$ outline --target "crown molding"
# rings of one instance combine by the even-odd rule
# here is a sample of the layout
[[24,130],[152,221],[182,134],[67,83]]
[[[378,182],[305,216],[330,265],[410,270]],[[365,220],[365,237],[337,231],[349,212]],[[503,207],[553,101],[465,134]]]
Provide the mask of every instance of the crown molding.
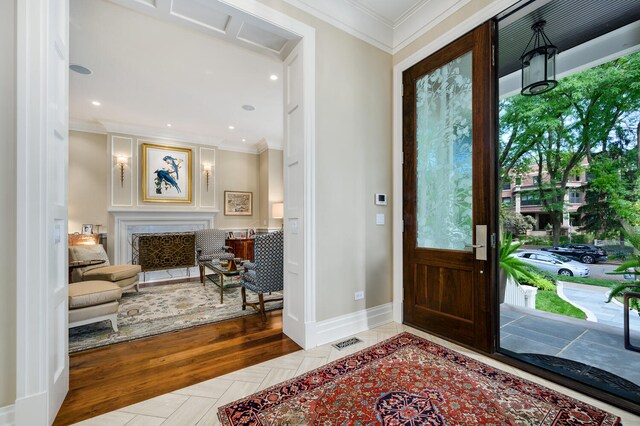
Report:
[[168,139],[190,143],[196,143],[204,145],[217,146],[224,141],[214,137],[178,131],[171,129],[160,129],[155,127],[147,126],[103,120],[98,121],[108,133],[115,133],[135,135],[149,138]]
[[423,0],[406,11],[394,21],[392,21],[373,10],[359,0],[325,0],[321,2],[313,0],[284,0],[289,4],[310,14],[390,54],[396,53],[421,36],[458,10],[468,4],[472,0]]
[[267,140],[265,137],[257,142],[255,145],[258,154],[262,154],[264,152],[268,150],[283,150],[283,146],[282,143],[279,143],[271,140]]
[[341,0],[324,0],[321,2],[310,0],[283,0],[287,3],[310,14],[315,17],[332,25],[386,52],[391,54],[393,49],[393,29],[380,20],[373,14],[364,12],[361,5],[356,5],[352,3]]
[[86,120],[74,119],[69,119],[69,130],[89,133],[102,134],[107,134],[106,129],[99,122],[95,122]]
[[257,145],[241,146],[225,143],[217,145],[217,149],[221,151],[237,152],[238,153],[255,154],[255,155],[259,154],[259,149],[258,151]]

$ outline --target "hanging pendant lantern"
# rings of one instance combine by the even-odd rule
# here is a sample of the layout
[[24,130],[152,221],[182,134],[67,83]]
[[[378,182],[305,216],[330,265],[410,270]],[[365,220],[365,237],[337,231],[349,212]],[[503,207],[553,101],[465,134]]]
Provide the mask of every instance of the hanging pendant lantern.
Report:
[[[551,42],[544,32],[543,28],[547,22],[543,20],[535,23],[532,27],[534,33],[525,50],[521,57],[522,67],[522,87],[521,94],[525,96],[531,96],[541,94],[551,90],[556,87],[558,83],[555,77],[555,61],[558,50]],[[529,49],[533,41],[533,49]]]

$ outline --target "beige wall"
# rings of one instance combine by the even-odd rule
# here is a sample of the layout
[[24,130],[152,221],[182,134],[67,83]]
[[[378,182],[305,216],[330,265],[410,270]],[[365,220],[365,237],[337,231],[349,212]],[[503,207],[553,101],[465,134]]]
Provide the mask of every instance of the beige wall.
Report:
[[16,145],[16,28],[15,23],[16,17],[15,0],[0,2],[0,68],[0,152],[2,152],[3,164],[0,168],[0,198],[1,202],[0,217],[0,233],[2,240],[0,247],[0,270],[2,274],[0,281],[0,349],[0,407],[13,404],[15,400],[16,352],[16,231]]
[[[375,207],[374,192],[382,192],[391,195],[392,181],[392,56],[362,41],[279,0],[259,0],[316,29],[316,191],[317,321],[392,302],[392,283],[391,268],[392,246],[391,207]],[[386,213],[386,226],[375,226],[376,212]],[[365,301],[354,301],[354,291],[366,290]]]
[[108,151],[107,135],[73,131],[69,132],[69,166],[68,221],[69,233],[80,232],[82,224],[101,224],[100,232],[106,232],[108,221],[107,202],[108,198],[107,191],[108,167],[107,159]]
[[[216,177],[217,179],[216,188],[220,213],[216,217],[216,228],[226,229],[258,227],[260,222],[259,165],[259,156],[255,154],[243,153],[219,150],[217,155],[216,164]],[[224,216],[224,191],[249,191],[253,193],[253,216]]]
[[272,218],[272,205],[275,203],[283,202],[284,197],[283,180],[283,151],[279,150],[268,150],[268,170],[269,180],[267,206],[266,216],[268,217],[267,226],[270,228],[282,227],[282,219],[276,219]]
[[260,201],[259,228],[263,228],[268,226],[269,214],[269,162],[269,151],[266,150],[259,154],[259,185]]

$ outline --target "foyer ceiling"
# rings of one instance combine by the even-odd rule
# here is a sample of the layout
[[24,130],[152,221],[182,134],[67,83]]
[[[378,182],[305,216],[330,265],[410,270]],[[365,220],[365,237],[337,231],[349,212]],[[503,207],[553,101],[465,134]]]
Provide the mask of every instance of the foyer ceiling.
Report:
[[341,29],[390,53],[395,53],[464,5],[468,4],[472,0],[283,0],[288,3],[305,11]]
[[[69,72],[71,129],[131,133],[145,136],[166,137],[213,145],[238,151],[255,152],[258,146],[280,147],[282,143],[283,111],[282,58],[297,41],[296,37],[282,30],[243,16],[222,16],[225,10],[219,2],[192,0],[135,0],[136,7],[123,6],[129,0],[70,0],[70,63],[84,66],[94,71],[90,76]],[[160,12],[140,12],[138,8],[150,8],[148,2],[164,9]],[[168,9],[180,14],[179,18],[161,17]],[[220,36],[217,27],[226,28],[227,34]],[[252,112],[242,108],[244,104],[256,107]],[[197,15],[201,22],[195,24],[190,14]],[[277,80],[270,80],[271,75],[279,76]]]

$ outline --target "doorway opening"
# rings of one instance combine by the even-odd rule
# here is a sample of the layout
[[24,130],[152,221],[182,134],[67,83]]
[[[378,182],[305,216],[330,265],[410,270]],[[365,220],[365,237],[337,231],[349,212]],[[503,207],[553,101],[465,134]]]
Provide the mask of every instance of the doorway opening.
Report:
[[[596,1],[584,4],[566,0],[519,3],[498,18],[499,130],[499,168],[500,214],[502,235],[500,263],[515,272],[504,274],[499,284],[499,352],[585,384],[629,403],[640,401],[640,376],[633,366],[640,362],[640,353],[625,345],[626,335],[638,346],[640,337],[640,317],[637,310],[623,307],[624,294],[632,290],[639,277],[621,265],[637,256],[638,217],[637,210],[640,169],[638,142],[640,135],[640,92],[636,84],[640,75],[639,12],[635,2],[600,3]],[[536,25],[542,22],[548,39],[561,51],[555,58],[556,87],[540,95],[526,96],[521,94],[521,57]]]
[[[253,309],[243,309],[240,287],[243,272],[227,272],[211,258],[225,246],[230,247],[219,257],[224,264],[230,255],[241,271],[245,262],[254,262],[254,237],[281,229],[283,213],[283,61],[301,39],[296,35],[252,19],[231,8],[212,4],[206,17],[197,15],[203,10],[181,9],[182,21],[167,11],[142,11],[130,2],[70,1],[70,70],[69,207],[70,279],[74,288],[116,272],[121,275],[115,283],[122,291],[115,319],[87,318],[71,307],[70,353],[251,314]],[[188,20],[200,19],[212,25],[225,15],[224,31],[238,35],[221,39]],[[97,265],[78,266],[90,256],[106,261]],[[211,228],[221,231],[219,239],[200,233]],[[201,277],[197,264],[210,262]],[[282,308],[282,304],[270,303],[266,309]],[[137,274],[137,264],[142,270],[139,277],[125,275]]]

